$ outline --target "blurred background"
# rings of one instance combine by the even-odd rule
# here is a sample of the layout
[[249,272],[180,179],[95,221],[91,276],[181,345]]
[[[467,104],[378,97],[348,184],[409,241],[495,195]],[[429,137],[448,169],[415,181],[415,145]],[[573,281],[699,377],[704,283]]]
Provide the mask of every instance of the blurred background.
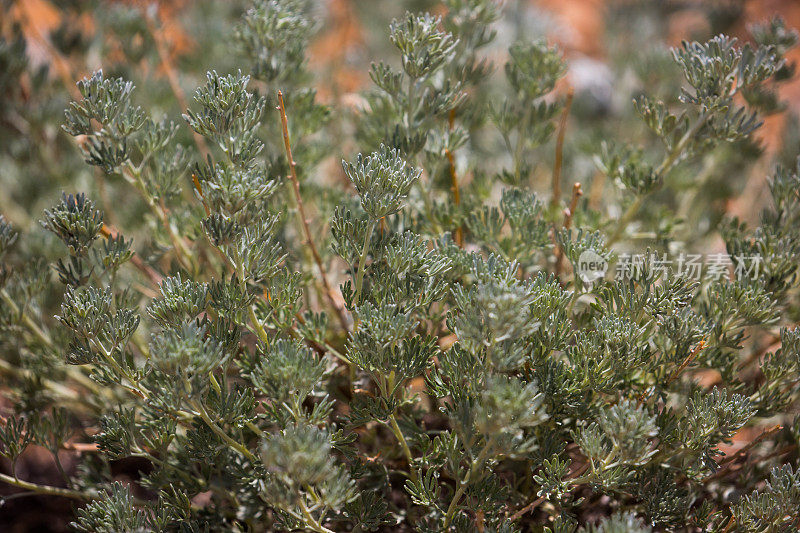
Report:
[[[210,68],[225,73],[248,67],[232,42],[234,27],[251,2],[243,0],[182,0],[155,2],[128,0],[0,0],[0,212],[19,228],[33,228],[45,207],[52,205],[63,191],[86,191],[122,226],[141,215],[142,202],[127,202],[125,187],[110,187],[101,172],[85,164],[71,137],[61,130],[64,108],[79,95],[74,82],[100,68],[109,76],[131,79],[150,108],[177,121]],[[505,0],[496,38],[486,53],[500,71],[510,45],[518,40],[544,38],[561,46],[570,71],[559,91],[575,90],[564,154],[564,181],[582,181],[590,207],[598,207],[606,187],[593,161],[603,138],[639,139],[646,135],[630,101],[638,94],[674,95],[682,79],[668,52],[683,39],[703,40],[721,32],[748,41],[750,24],[781,15],[789,27],[800,28],[800,0]],[[363,101],[361,93],[372,86],[367,70],[374,59],[397,61],[388,38],[388,24],[407,10],[441,12],[442,6],[434,0],[316,0],[309,2],[316,24],[308,62],[320,100],[332,107],[334,115],[327,138],[332,155],[319,166],[319,180],[340,180],[338,160],[359,150],[352,120]],[[733,215],[754,222],[766,200],[768,171],[777,161],[791,166],[800,146],[800,79],[781,84],[778,95],[785,110],[766,118],[755,142],[732,145],[704,173],[702,164],[679,178],[667,195],[690,195],[689,200],[677,202],[690,228],[714,228],[722,216]],[[56,498],[30,497],[0,500],[0,532],[67,531],[73,511],[71,502]],[[48,452],[31,447],[16,466],[19,477],[37,483],[58,484],[61,479]],[[114,464],[116,478],[136,478],[141,465],[128,460]],[[64,450],[64,468],[73,468],[75,456],[91,450]],[[187,145],[194,143],[188,128],[183,127],[180,140]],[[0,485],[0,496],[9,494],[11,488]],[[797,61],[800,50],[794,48],[789,59]]]

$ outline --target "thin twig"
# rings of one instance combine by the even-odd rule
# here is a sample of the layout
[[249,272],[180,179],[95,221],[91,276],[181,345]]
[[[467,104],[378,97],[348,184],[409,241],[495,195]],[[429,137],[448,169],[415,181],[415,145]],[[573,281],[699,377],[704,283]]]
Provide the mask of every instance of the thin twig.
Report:
[[556,143],[555,158],[552,176],[552,187],[553,195],[551,199],[551,205],[555,207],[560,203],[561,191],[561,175],[563,155],[563,147],[565,136],[566,125],[572,102],[574,95],[574,89],[570,86],[567,91],[566,98],[564,106],[559,123]]
[[518,519],[525,514],[535,509],[546,500],[546,496],[542,496],[532,502],[518,511],[510,517],[510,521],[514,521]]
[[327,273],[323,265],[322,260],[313,241],[301,196],[296,169],[296,163],[293,158],[288,127],[288,123],[282,91],[278,91],[278,108],[280,112],[285,150],[290,171],[290,175],[299,216],[306,240],[315,262],[320,273],[320,277],[328,300],[336,312],[341,325],[345,331],[349,331],[349,322],[344,310],[333,296],[333,290],[328,280]]
[[574,215],[577,210],[577,205],[580,198],[583,194],[581,183],[577,182],[573,185],[571,201],[569,207],[565,210],[564,215],[563,227],[567,229],[571,227]]
[[360,299],[363,286],[364,275],[366,267],[366,258],[368,254],[370,241],[376,225],[373,221],[368,227],[367,231],[360,255],[356,275],[356,283],[354,300],[354,304],[357,305],[360,303]]
[[[705,346],[706,344],[705,340],[701,340],[687,356],[681,364],[671,375],[664,384],[664,388],[668,387],[687,367],[696,357]],[[641,406],[648,397],[648,390],[646,390],[638,397],[638,406]]]
[[74,100],[80,99],[81,95],[75,83],[69,64],[62,54],[54,47],[50,41],[39,29],[33,22],[36,18],[35,14],[29,12],[30,7],[28,2],[20,0],[17,4],[24,25],[30,28],[35,37],[39,42],[47,51],[50,56],[51,62],[63,84]]
[[730,463],[738,458],[743,456],[759,443],[774,434],[782,430],[784,426],[778,424],[765,430],[750,442],[735,453],[722,460],[721,465],[725,465]]
[[701,340],[669,378],[664,386],[669,386],[685,369],[696,357],[705,346],[706,344],[705,340]]
[[[161,63],[163,65],[166,76],[171,89],[182,111],[188,110],[188,102],[185,93],[180,85],[176,69],[173,63],[165,42],[161,31],[156,27],[154,19],[157,15],[151,16],[145,12],[144,17],[148,30],[152,37]],[[204,158],[210,153],[209,149],[202,135],[192,130],[193,139],[198,149]]]
[[122,172],[123,177],[137,189],[142,197],[146,202],[148,206],[164,227],[172,244],[178,262],[190,272],[196,272],[197,269],[193,261],[193,257],[184,240],[176,232],[169,219],[169,213],[162,199],[157,202],[150,194],[144,181],[141,175],[141,169],[135,166],[132,162],[128,161]]
[[766,461],[775,457],[779,457],[786,454],[794,451],[798,448],[798,444],[792,444],[783,447],[779,450],[774,451],[770,453],[760,457],[760,461]]
[[735,453],[725,458],[719,463],[721,468],[703,479],[704,484],[721,477],[728,473],[733,465],[734,461],[739,458],[744,456],[758,444],[767,438],[782,430],[783,426],[779,424],[766,429],[750,442]]
[[[454,158],[452,152],[446,148],[445,153],[449,163],[450,176],[451,180],[451,187],[454,203],[457,207],[460,203],[460,194],[458,181]],[[455,238],[456,244],[463,249],[464,244],[463,235],[463,231],[460,225],[455,229]]]
[[98,498],[98,496],[70,489],[37,484],[18,479],[17,478],[0,473],[0,481],[7,483],[7,484],[19,487],[38,495],[44,495],[57,496],[84,501],[90,501]]
[[605,173],[598,171],[593,176],[589,192],[588,203],[588,207],[593,210],[598,210],[600,207],[605,183],[606,175]]
[[474,477],[483,466],[485,461],[494,442],[494,438],[492,435],[486,443],[479,454],[472,463],[466,475],[463,479],[457,479],[456,489],[446,512],[444,520],[443,527],[447,531],[457,510],[462,496],[463,496],[470,482],[474,481]]
[[485,514],[483,510],[480,509],[476,511],[475,523],[478,533],[485,533]]
[[94,443],[70,442],[66,442],[62,444],[62,449],[69,451],[73,451],[81,453],[99,453],[100,451],[98,444]]
[[781,340],[779,336],[771,336],[769,343],[764,349],[758,351],[754,351],[751,355],[737,366],[737,371],[742,371],[755,361],[759,361],[766,353],[778,350],[781,346]]
[[[569,207],[564,210],[563,228],[568,229],[571,227],[574,215],[577,209],[578,200],[583,194],[580,182],[576,182],[573,186],[571,199]],[[556,238],[556,233],[554,229],[553,234],[553,241],[555,248],[556,259],[555,262],[555,273],[558,278],[560,276],[563,266],[564,253]]]
[[[570,86],[567,90],[566,98],[563,110],[559,121],[555,152],[555,157],[552,175],[552,192],[551,205],[554,209],[558,206],[561,200],[561,173],[563,161],[563,146],[565,138],[566,125],[572,102],[574,95],[574,88]],[[557,277],[560,275],[563,259],[563,252],[558,244],[556,228],[553,228],[552,239],[555,249],[555,273]],[[565,213],[564,227],[569,227],[575,208],[571,207],[569,210],[569,214]],[[580,184],[576,183],[573,187],[573,201],[570,205],[577,204],[577,199],[575,195],[580,190]]]
[[413,467],[413,455],[407,441],[398,424],[395,414],[393,413],[389,416],[390,426],[392,431],[400,443],[408,464],[410,481],[417,482],[417,474]]
[[[445,154],[448,160],[451,180],[451,187],[454,203],[457,207],[460,203],[460,191],[454,157],[452,153],[449,149],[445,149]],[[464,244],[463,239],[463,230],[460,225],[456,228],[455,235],[455,240],[458,246],[462,248]],[[450,132],[454,129],[456,108],[450,110],[448,118],[448,128]]]
[[169,212],[164,201],[161,197],[157,203],[152,202],[152,208],[161,221],[166,230],[175,250],[176,257],[181,264],[190,272],[197,273],[197,268],[193,256],[186,244],[185,239],[178,234],[170,221]]
[[[163,276],[154,269],[148,265],[134,252],[130,260],[131,264],[144,275],[156,287],[158,287],[163,279]],[[119,234],[118,230],[104,223],[99,232],[106,238],[116,238]]]
[[196,174],[192,172],[192,181],[195,189],[200,197],[206,216],[210,216],[211,214],[210,210],[206,202],[204,193],[200,182]]
[[[527,513],[535,509],[545,501],[547,497],[543,496],[532,502],[516,512],[510,517],[510,521],[515,521]],[[574,479],[579,477],[589,468],[589,463],[585,463],[583,466],[577,469],[569,475],[567,479]]]
[[736,521],[734,516],[731,516],[731,517],[727,524],[722,533],[728,533],[733,525],[734,525]]
[[253,463],[258,463],[259,461],[257,457],[246,447],[228,435],[210,416],[202,404],[198,403],[192,402],[192,407],[197,410],[198,413],[201,418],[212,430],[215,433],[230,446],[244,456]]
[[[711,115],[706,111],[701,114],[698,118],[686,132],[675,146],[665,157],[654,173],[658,176],[663,176],[672,169],[681,156],[684,150],[689,144],[693,138],[705,124]],[[644,202],[645,197],[650,193],[646,193],[636,197],[619,219],[616,228],[607,241],[608,248],[620,239],[628,225],[636,215]]]

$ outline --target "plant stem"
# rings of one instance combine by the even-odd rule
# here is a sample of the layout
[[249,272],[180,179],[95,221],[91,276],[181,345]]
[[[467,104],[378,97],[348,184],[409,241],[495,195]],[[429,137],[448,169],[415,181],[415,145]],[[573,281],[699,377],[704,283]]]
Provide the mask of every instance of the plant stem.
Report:
[[[87,409],[88,407],[81,397],[79,391],[67,387],[53,380],[45,378],[40,378],[42,384],[52,392],[58,396],[61,402],[66,402],[75,403],[77,407]],[[30,370],[13,365],[0,357],[0,372],[13,375],[25,379],[34,379],[35,374]]]
[[319,253],[312,237],[299,188],[299,181],[296,170],[296,163],[293,158],[284,101],[282,92],[278,91],[278,108],[280,112],[285,152],[289,167],[292,185],[298,213],[307,244],[319,271],[325,294],[330,304],[335,310],[341,326],[345,331],[349,331],[349,321],[342,307],[333,296],[333,291]]
[[22,312],[18,306],[6,291],[5,289],[0,289],[0,294],[11,310],[14,315],[19,315],[21,321],[37,339],[45,345],[52,348],[53,344],[48,334],[43,331],[28,315],[27,313]]
[[732,462],[736,459],[745,455],[754,447],[759,443],[768,437],[782,430],[783,426],[779,424],[766,429],[746,445],[733,454],[723,459],[720,464],[726,465]]
[[[258,318],[255,312],[254,304],[250,303],[247,310],[249,319],[254,327],[257,337],[266,344],[269,344],[269,336]],[[243,286],[245,283],[245,276],[244,267],[239,256],[238,252],[234,247],[233,252],[233,259],[227,258],[232,263],[239,281]]]
[[681,155],[689,143],[710,117],[709,113],[706,111],[701,113],[701,114],[667,156],[656,170],[656,174],[660,175],[669,171]]
[[[148,265],[135,253],[132,254],[130,261],[132,265],[143,274],[144,274],[155,288],[158,289],[164,277]],[[100,231],[103,236],[107,237],[115,238],[119,236],[119,232],[112,226],[108,224],[103,224]]]
[[[445,149],[445,154],[448,160],[450,172],[451,182],[454,203],[457,207],[460,203],[460,193],[454,157],[452,153],[449,149]],[[463,229],[458,225],[455,232],[455,240],[458,246],[463,248],[464,244]],[[456,108],[452,108],[449,113],[448,120],[448,127],[449,131],[452,131],[454,127]]]
[[665,387],[669,386],[686,368],[696,357],[704,348],[706,344],[706,340],[701,340],[695,347],[688,355],[677,369],[671,374],[666,383]]
[[563,147],[565,136],[566,124],[574,95],[574,89],[570,86],[567,91],[564,107],[560,118],[556,143],[555,154],[555,158],[552,176],[552,187],[553,195],[551,199],[551,206],[555,207],[560,203],[561,191],[561,174],[563,155]]
[[[41,342],[50,349],[55,349],[55,345],[49,335],[41,329],[25,311],[20,309],[16,303],[4,289],[0,289],[0,295],[9,307],[13,314],[18,315],[24,326]],[[97,394],[101,390],[98,385],[79,370],[74,370],[70,366],[65,369],[67,374],[79,384]],[[55,382],[51,382],[61,389],[65,388]]]
[[135,334],[131,336],[130,341],[145,359],[150,360],[150,352],[148,348]]
[[323,526],[311,515],[309,510],[305,504],[301,494],[298,499],[300,507],[304,517],[304,521],[309,528],[319,533],[334,533],[333,531]]
[[609,239],[607,245],[610,246],[617,242],[628,225],[633,218],[638,212],[643,202],[645,195],[639,195],[634,201],[626,210],[619,220],[616,229]]
[[38,25],[31,21],[38,19],[37,9],[34,5],[27,2],[20,2],[16,5],[20,8],[20,13],[23,24],[27,30],[30,30],[34,37],[45,50],[49,56],[49,63],[57,74],[65,88],[70,94],[73,100],[80,100],[81,94],[77,88],[68,60],[55,48],[48,37],[43,34]]
[[[655,175],[663,175],[670,170],[682,154],[689,143],[706,122],[710,116],[708,112],[703,112],[688,130],[680,140],[667,155],[659,166],[655,171]],[[619,220],[616,228],[606,245],[610,246],[617,242],[629,223],[638,212],[647,194],[643,194],[638,196],[625,212]]]
[[196,268],[192,260],[192,255],[181,238],[178,236],[168,218],[166,208],[163,202],[157,203],[154,198],[150,195],[142,178],[141,173],[141,163],[139,169],[129,161],[123,169],[123,176],[137,188],[149,207],[159,220],[166,230],[178,260],[184,267],[191,272],[195,272]]
[[409,476],[412,482],[417,482],[417,477],[416,472],[413,467],[413,456],[407,441],[398,424],[394,412],[389,417],[391,429],[401,446],[409,467]]
[[[458,206],[460,203],[460,195],[459,186],[455,164],[454,157],[452,153],[449,149],[445,149],[445,154],[448,160],[451,180],[451,189],[452,189],[454,205]],[[460,225],[455,229],[455,242],[459,247],[463,248],[464,244],[463,231]]]
[[[139,381],[117,362],[113,355],[113,350],[106,350],[104,346],[95,338],[89,338],[89,343],[120,376],[120,385],[143,399],[147,399],[148,396],[141,387]],[[126,379],[131,385],[127,386],[122,383],[122,378]]]
[[159,466],[171,469],[178,475],[184,479],[189,485],[196,483],[197,480],[192,478],[186,471],[174,465],[160,459],[147,452],[136,452],[131,454],[132,457],[141,457]]
[[72,483],[69,477],[64,469],[60,459],[58,455],[58,449],[50,450],[52,455],[53,455],[55,464],[60,474],[64,480],[68,488],[72,488]]
[[571,227],[575,212],[577,211],[578,202],[583,193],[582,187],[580,182],[575,182],[573,185],[572,198],[571,196],[570,204],[568,210],[565,214],[563,222],[563,227],[567,229]]
[[511,522],[515,521],[528,512],[538,507],[542,503],[546,500],[546,496],[542,496],[532,502],[513,514],[509,519]]
[[[583,194],[580,182],[576,182],[573,186],[572,195],[569,207],[564,212],[563,228],[568,229],[571,227],[575,211],[577,210],[577,206],[579,199]],[[556,236],[556,230],[554,227],[553,234],[553,240],[555,248],[555,273],[558,278],[560,276],[563,264],[564,252],[560,245],[558,243]]]
[[[701,340],[691,351],[675,371],[670,375],[663,387],[665,389],[679,376],[696,357],[705,346],[707,341]],[[641,406],[647,398],[648,394],[647,389],[640,395],[637,406]]]
[[269,344],[269,337],[266,331],[257,316],[253,305],[248,306],[248,316],[254,327],[256,331],[256,334],[260,340],[266,344]]
[[[516,512],[508,519],[512,522],[515,521],[525,514],[535,509],[547,499],[546,496],[542,496],[532,502]],[[579,477],[589,468],[588,462],[569,475],[567,479],[571,479],[573,484],[577,486],[584,481]]]
[[489,437],[485,445],[479,454],[472,463],[468,472],[463,480],[459,480],[456,491],[446,512],[443,528],[447,530],[458,508],[458,505],[469,483],[477,473],[478,470],[482,467],[489,452],[494,443],[493,437]]
[[160,201],[156,208],[155,201],[153,209],[166,229],[175,250],[176,256],[181,264],[191,272],[196,272],[197,268],[192,255],[183,239],[177,233],[169,220],[166,207],[163,201]]
[[97,496],[75,490],[32,483],[25,481],[0,473],[0,481],[22,488],[39,495],[44,495],[59,496],[84,501],[90,501],[98,498]]
[[[170,87],[182,111],[186,110],[188,106],[186,95],[180,85],[176,69],[166,45],[163,33],[156,27],[154,19],[145,10],[144,17],[147,28],[152,37],[161,63],[164,69]],[[192,129],[193,139],[204,160],[210,152],[203,136]]]
[[359,304],[363,285],[364,273],[366,265],[366,259],[368,252],[371,239],[376,223],[375,221],[372,221],[369,226],[367,232],[359,259],[354,300],[354,306]]
[[258,463],[258,458],[243,445],[232,438],[210,418],[209,414],[201,404],[197,403],[191,402],[192,407],[196,409],[202,420],[219,436],[228,444],[237,451],[254,463]]
[[416,109],[415,102],[416,95],[415,94],[416,82],[415,78],[409,76],[407,89],[406,114],[406,125],[408,133],[410,134],[413,127],[413,117]]

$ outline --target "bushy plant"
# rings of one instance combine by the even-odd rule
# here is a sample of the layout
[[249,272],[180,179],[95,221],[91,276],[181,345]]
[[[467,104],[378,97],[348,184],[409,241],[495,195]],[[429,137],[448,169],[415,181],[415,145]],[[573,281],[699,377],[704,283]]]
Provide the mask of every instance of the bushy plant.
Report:
[[[641,94],[630,106],[651,133],[591,143],[602,201],[586,198],[575,167],[565,163],[565,132],[573,94],[559,89],[567,67],[557,48],[537,39],[512,42],[503,64],[488,60],[503,12],[492,0],[445,0],[441,17],[412,11],[392,21],[387,34],[394,54],[368,72],[372,85],[355,114],[320,103],[305,59],[314,22],[313,4],[300,0],[260,0],[242,15],[227,44],[247,59],[226,72],[210,70],[180,116],[165,117],[130,81],[100,70],[81,80],[63,119],[63,134],[125,203],[123,217],[106,201],[72,190],[38,216],[39,226],[22,227],[0,216],[0,370],[10,384],[0,430],[0,452],[12,465],[0,482],[37,494],[74,499],[77,531],[662,531],[793,531],[800,526],[798,264],[800,256],[800,165],[774,168],[770,183],[772,202],[755,228],[733,218],[702,228],[658,208],[698,200],[679,195],[687,177],[721,173],[737,148],[752,146],[762,117],[782,109],[774,87],[794,74],[784,55],[798,39],[778,18],[754,29],[752,44],[721,35],[672,49],[672,65],[684,78],[664,94]],[[65,480],[62,487],[17,478],[15,462],[31,444],[50,450]],[[1,41],[1,89],[12,96],[27,69],[22,41]],[[694,275],[684,262],[707,246],[707,234],[722,237],[726,251]],[[147,464],[131,484],[116,479],[111,466],[130,457]],[[58,451],[85,445],[78,469],[64,470]],[[0,104],[0,118],[18,124],[15,98]],[[359,153],[342,157],[342,135],[350,131]],[[751,435],[738,450],[728,447],[735,435]],[[331,158],[342,159],[340,171],[322,171]]]

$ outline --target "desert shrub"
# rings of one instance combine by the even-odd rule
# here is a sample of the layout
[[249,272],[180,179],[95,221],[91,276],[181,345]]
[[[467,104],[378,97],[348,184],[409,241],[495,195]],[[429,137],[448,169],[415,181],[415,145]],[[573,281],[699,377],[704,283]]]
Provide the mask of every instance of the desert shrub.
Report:
[[[355,113],[321,102],[306,57],[315,21],[313,4],[298,0],[263,0],[246,10],[227,30],[225,42],[243,61],[207,72],[181,113],[166,118],[155,94],[142,94],[127,77],[100,69],[80,81],[57,134],[63,162],[43,152],[2,153],[17,182],[42,167],[72,169],[78,153],[98,178],[87,196],[75,183],[31,224],[0,217],[0,369],[7,381],[0,450],[12,467],[0,481],[33,493],[74,499],[77,531],[607,531],[792,531],[798,526],[800,504],[798,272],[800,253],[800,165],[772,167],[769,204],[755,228],[707,207],[705,219],[694,212],[732,195],[714,182],[760,158],[755,134],[765,116],[783,110],[775,88],[795,70],[783,57],[798,37],[778,19],[753,28],[750,44],[720,34],[651,58],[651,71],[668,75],[628,105],[630,129],[611,134],[576,95],[576,141],[564,141],[574,95],[561,89],[567,66],[557,47],[540,40],[518,38],[500,62],[490,60],[503,10],[491,0],[445,0],[441,16],[412,11],[395,19],[387,29],[391,52],[369,69],[370,86]],[[37,143],[24,125],[52,87],[40,75],[33,103],[20,81],[34,75],[21,36],[0,42],[3,129],[20,142]],[[17,478],[15,462],[31,444],[50,450],[65,481],[61,487]],[[144,461],[137,479],[123,484],[111,467],[131,457]],[[575,177],[591,153],[595,199]],[[64,470],[58,451],[76,449],[85,450],[76,469]],[[44,194],[15,188],[23,212]],[[728,446],[736,435],[749,436],[737,451]],[[725,246],[705,256],[714,237]]]

